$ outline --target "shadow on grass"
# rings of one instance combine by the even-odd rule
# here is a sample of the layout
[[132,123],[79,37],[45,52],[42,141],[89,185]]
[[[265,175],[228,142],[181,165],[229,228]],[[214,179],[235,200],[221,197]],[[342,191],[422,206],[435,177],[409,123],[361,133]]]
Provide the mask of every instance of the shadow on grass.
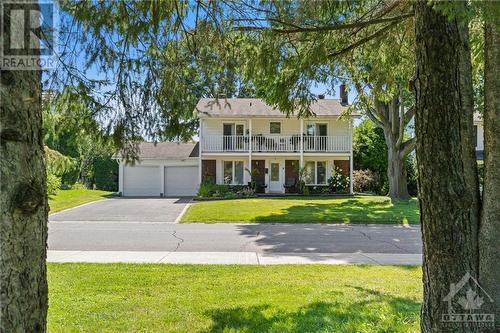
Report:
[[[399,201],[392,203],[389,200],[385,201],[364,201],[354,198],[332,203],[327,203],[307,202],[282,209],[278,212],[270,215],[258,216],[253,219],[254,222],[268,222],[313,223],[379,223],[396,224],[419,223],[419,211],[414,199],[406,201]],[[330,200],[333,198],[323,197],[314,198],[306,197],[298,199],[302,201],[312,200],[316,201],[321,200]],[[295,198],[290,198],[284,200],[298,200]],[[276,200],[271,198],[268,200]]]
[[348,295],[339,296],[341,300],[337,301],[335,295],[330,302],[313,302],[293,310],[283,310],[267,304],[241,307],[226,308],[222,309],[218,308],[210,310],[205,313],[212,321],[212,325],[205,332],[209,333],[222,332],[311,332],[381,332],[405,332],[418,327],[418,323],[420,304],[411,299],[386,295],[375,290],[349,286],[345,288],[354,288],[356,296],[354,300]]

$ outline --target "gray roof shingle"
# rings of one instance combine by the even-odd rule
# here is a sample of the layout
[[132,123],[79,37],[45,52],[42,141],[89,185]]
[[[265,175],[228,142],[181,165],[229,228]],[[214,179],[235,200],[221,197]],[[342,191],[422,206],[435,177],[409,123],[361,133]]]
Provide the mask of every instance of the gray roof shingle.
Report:
[[139,145],[139,152],[138,157],[141,159],[173,159],[177,160],[179,159],[183,160],[192,157],[199,157],[199,143],[188,143],[166,142],[150,143],[152,142],[141,142]]
[[[217,100],[213,98],[201,98],[196,106],[196,110],[201,117],[206,116],[222,117],[226,116],[235,117],[256,117],[260,116],[269,117],[284,117],[284,113],[266,103],[262,99],[252,98],[236,98],[224,99],[220,98]],[[319,99],[310,106],[312,112],[319,116],[339,116],[348,108],[335,99]],[[358,116],[358,113],[353,113],[352,116]]]

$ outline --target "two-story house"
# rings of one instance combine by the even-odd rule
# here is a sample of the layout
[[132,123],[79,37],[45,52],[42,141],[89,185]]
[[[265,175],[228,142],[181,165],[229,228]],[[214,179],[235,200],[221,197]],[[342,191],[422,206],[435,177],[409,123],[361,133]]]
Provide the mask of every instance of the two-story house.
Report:
[[[119,189],[124,196],[164,196],[195,195],[201,182],[210,179],[218,184],[241,185],[247,184],[253,179],[262,193],[287,193],[297,185],[301,167],[305,172],[304,179],[308,186],[326,185],[334,166],[340,169],[342,173],[352,179],[353,161],[352,145],[353,119],[356,115],[340,117],[347,106],[347,97],[345,93],[342,100],[320,98],[311,105],[311,110],[315,115],[308,118],[287,117],[281,112],[259,99],[247,98],[217,99],[201,99],[197,105],[196,111],[200,121],[199,132],[199,143],[180,144],[169,142],[155,144],[145,143],[140,145],[139,162],[132,166],[120,163]],[[348,189],[352,194],[352,181]]]

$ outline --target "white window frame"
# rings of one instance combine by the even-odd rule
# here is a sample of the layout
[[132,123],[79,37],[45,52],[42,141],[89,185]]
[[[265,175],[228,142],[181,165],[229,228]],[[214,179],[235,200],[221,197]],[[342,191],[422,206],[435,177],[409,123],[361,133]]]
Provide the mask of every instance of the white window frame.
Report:
[[307,122],[305,127],[305,131],[306,135],[309,135],[308,131],[308,127],[312,125],[314,126],[314,134],[311,136],[319,136],[317,132],[317,126],[320,125],[326,125],[327,135],[328,136],[330,132],[329,123],[328,121],[317,121],[313,122]]
[[246,127],[246,122],[242,121],[222,120],[222,135],[224,135],[224,125],[234,125],[234,128],[235,134],[232,135],[235,136],[236,136],[236,126],[239,125],[243,125],[243,136],[247,135],[246,134],[247,126]]
[[[222,184],[227,185],[244,185],[245,183],[245,164],[243,160],[223,160],[222,163]],[[235,180],[235,163],[237,162],[241,162],[243,167],[242,170],[242,183],[236,183]],[[227,162],[231,162],[231,174],[232,178],[230,184],[225,183],[225,163]]]
[[[269,124],[269,133],[272,135],[281,135],[282,133],[282,122],[280,121],[270,121]],[[273,123],[278,123],[280,127],[280,129],[279,133],[272,133],[271,130],[271,124]]]
[[[328,184],[328,171],[327,173],[328,167],[328,161],[324,160],[315,160],[313,161],[305,161],[305,163],[314,163],[314,183],[306,183],[306,185],[311,186],[323,186]],[[318,183],[318,162],[321,163],[321,162],[325,163],[325,183]]]

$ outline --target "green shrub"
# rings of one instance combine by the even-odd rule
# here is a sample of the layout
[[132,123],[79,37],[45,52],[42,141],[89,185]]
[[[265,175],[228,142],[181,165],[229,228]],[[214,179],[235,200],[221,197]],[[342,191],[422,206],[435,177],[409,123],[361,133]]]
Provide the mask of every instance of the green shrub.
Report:
[[360,193],[366,192],[379,193],[383,185],[382,181],[378,173],[368,169],[366,170],[353,170],[353,191]]
[[198,192],[198,198],[230,198],[253,197],[255,194],[255,190],[248,186],[244,185],[228,185],[216,184],[210,179],[204,181],[200,186]]
[[57,191],[61,186],[61,178],[52,173],[47,173],[47,194],[50,195],[54,195],[58,192]]
[[334,166],[332,169],[332,171],[331,175],[328,180],[328,188],[329,186],[330,193],[340,193],[347,192],[347,191],[349,184],[349,178],[341,173],[340,169],[338,167]]
[[95,188],[99,190],[114,191],[118,191],[118,169],[119,167],[117,161],[112,159],[109,155],[105,157],[97,157],[94,162],[93,166],[94,174],[94,182]]

